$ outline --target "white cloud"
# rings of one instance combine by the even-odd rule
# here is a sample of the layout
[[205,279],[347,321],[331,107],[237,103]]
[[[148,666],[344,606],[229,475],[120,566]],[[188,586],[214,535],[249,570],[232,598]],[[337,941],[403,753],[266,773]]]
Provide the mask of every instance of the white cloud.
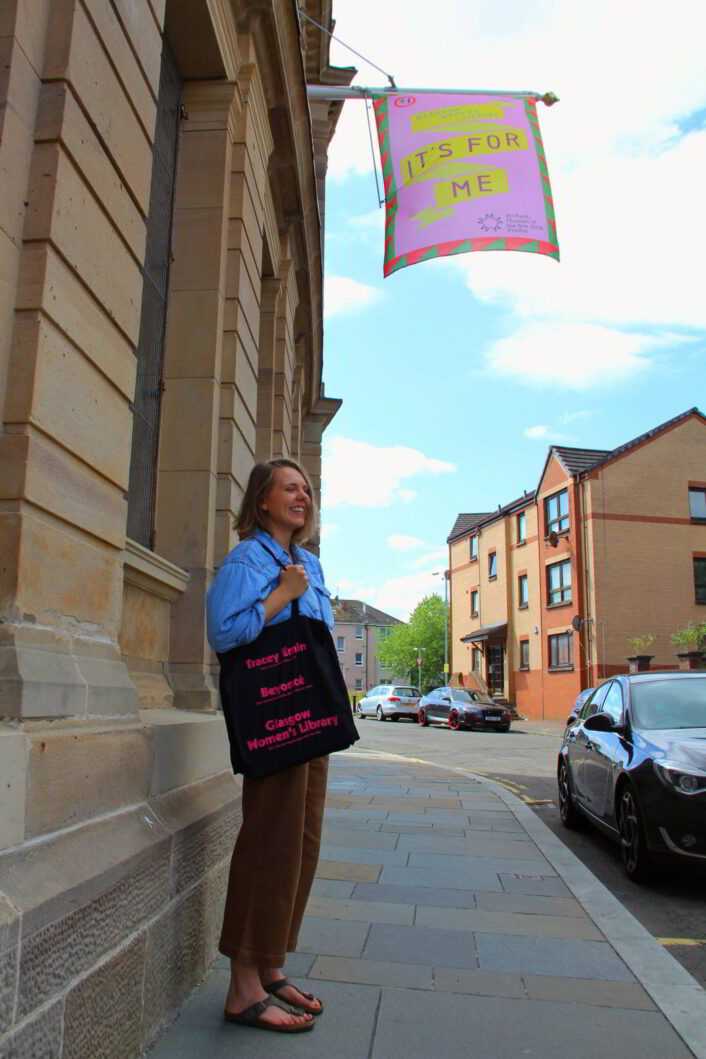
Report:
[[432,576],[432,569],[426,570],[391,578],[374,588],[370,586],[352,586],[351,598],[358,598],[396,617],[407,620],[416,606],[424,597],[434,594],[443,595],[442,578]]
[[409,489],[404,488],[399,490],[398,494],[400,499],[405,503],[409,503],[413,501],[417,496],[417,492]]
[[327,276],[325,280],[324,301],[324,313],[326,320],[337,316],[348,315],[370,307],[380,301],[383,295],[381,290],[375,287],[361,283],[348,277],[332,276]]
[[387,543],[394,551],[403,551],[414,550],[420,547],[424,546],[425,542],[421,539],[414,536],[399,534],[394,534],[387,537]]
[[543,440],[555,442],[566,442],[576,440],[571,436],[563,433],[543,424],[526,428],[523,433],[525,437],[534,440]]
[[417,494],[401,486],[402,482],[409,478],[455,472],[456,467],[452,464],[428,456],[418,450],[402,446],[380,447],[365,442],[339,436],[329,437],[327,433],[324,438],[322,477],[323,505],[327,508],[345,505],[367,507],[387,506],[396,501],[407,502]]
[[337,524],[328,522],[322,522],[320,529],[320,538],[322,542],[328,540],[329,540],[339,532],[341,527]]
[[445,565],[440,569],[444,570],[448,559],[448,548],[443,544],[433,548],[421,555],[414,558],[410,564],[412,568],[421,568],[442,561]]
[[529,322],[508,337],[495,341],[485,353],[485,370],[490,374],[541,387],[561,387],[577,390],[610,386],[647,371],[654,365],[650,353],[672,343],[674,336],[658,337],[645,334],[626,332],[595,324],[572,322],[561,323]]
[[560,419],[563,424],[568,424],[575,421],[591,418],[594,414],[594,410],[579,410],[572,412],[566,412],[561,415]]

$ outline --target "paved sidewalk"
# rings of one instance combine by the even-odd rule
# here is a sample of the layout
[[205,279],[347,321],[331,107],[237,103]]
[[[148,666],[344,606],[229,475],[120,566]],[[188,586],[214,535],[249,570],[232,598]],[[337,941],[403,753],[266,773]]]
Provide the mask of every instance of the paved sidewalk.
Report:
[[706,993],[524,804],[498,785],[462,771],[372,752],[354,750],[332,757],[322,857],[297,951],[287,963],[288,973],[322,998],[326,1008],[312,1032],[291,1037],[225,1024],[220,1016],[229,976],[223,957],[149,1055],[150,1059],[269,1059],[278,1054],[309,1059],[513,1059],[523,1056],[551,1059],[606,1059],[661,1056],[706,1058]]

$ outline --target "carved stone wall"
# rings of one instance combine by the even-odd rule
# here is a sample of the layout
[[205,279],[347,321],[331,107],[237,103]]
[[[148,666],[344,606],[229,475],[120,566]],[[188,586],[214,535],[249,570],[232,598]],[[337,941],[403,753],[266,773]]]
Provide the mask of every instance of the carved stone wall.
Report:
[[[235,541],[232,524],[252,463],[279,453],[299,455],[320,486],[320,436],[341,402],[322,397],[322,165],[340,108],[318,116],[315,138],[305,85],[328,69],[328,38],[318,32],[303,39],[294,1],[228,0],[6,0],[0,7],[0,437],[0,1024],[0,1055],[93,1058],[98,1054],[136,1056],[168,1020],[205,971],[215,950],[226,872],[240,815],[240,785],[230,772],[213,657],[205,637],[204,596],[216,568]],[[160,70],[166,47],[183,82],[164,352],[152,548],[125,537],[141,311],[147,288],[151,188],[158,175]],[[330,2],[310,0],[313,16],[330,23]]]

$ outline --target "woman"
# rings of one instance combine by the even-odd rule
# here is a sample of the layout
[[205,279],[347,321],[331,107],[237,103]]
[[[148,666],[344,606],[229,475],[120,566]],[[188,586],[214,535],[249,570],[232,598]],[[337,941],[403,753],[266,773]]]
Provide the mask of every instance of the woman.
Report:
[[[298,933],[318,861],[328,762],[325,756],[257,780],[243,778],[243,819],[232,860],[219,950],[231,959],[231,982],[225,1005],[226,1020],[278,1032],[300,1032],[311,1029],[324,1007],[319,999],[296,988],[282,975],[286,952],[295,950]],[[208,635],[212,648],[221,653],[256,639],[264,626],[290,618],[292,600],[299,599],[300,614],[333,624],[333,614],[320,563],[314,555],[295,546],[311,538],[318,518],[309,475],[295,462],[283,458],[256,465],[252,470],[236,524],[240,541],[219,570],[208,595]],[[285,1009],[274,1002],[274,996],[291,1006]]]

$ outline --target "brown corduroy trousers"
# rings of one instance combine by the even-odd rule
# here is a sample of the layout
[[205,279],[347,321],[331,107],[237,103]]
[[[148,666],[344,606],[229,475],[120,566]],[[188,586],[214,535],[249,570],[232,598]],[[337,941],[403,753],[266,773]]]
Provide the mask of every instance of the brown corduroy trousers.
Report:
[[243,963],[265,968],[283,966],[286,952],[295,950],[300,926],[318,863],[329,758],[323,757],[258,780],[243,779],[243,820],[232,857],[220,944],[221,953]]

